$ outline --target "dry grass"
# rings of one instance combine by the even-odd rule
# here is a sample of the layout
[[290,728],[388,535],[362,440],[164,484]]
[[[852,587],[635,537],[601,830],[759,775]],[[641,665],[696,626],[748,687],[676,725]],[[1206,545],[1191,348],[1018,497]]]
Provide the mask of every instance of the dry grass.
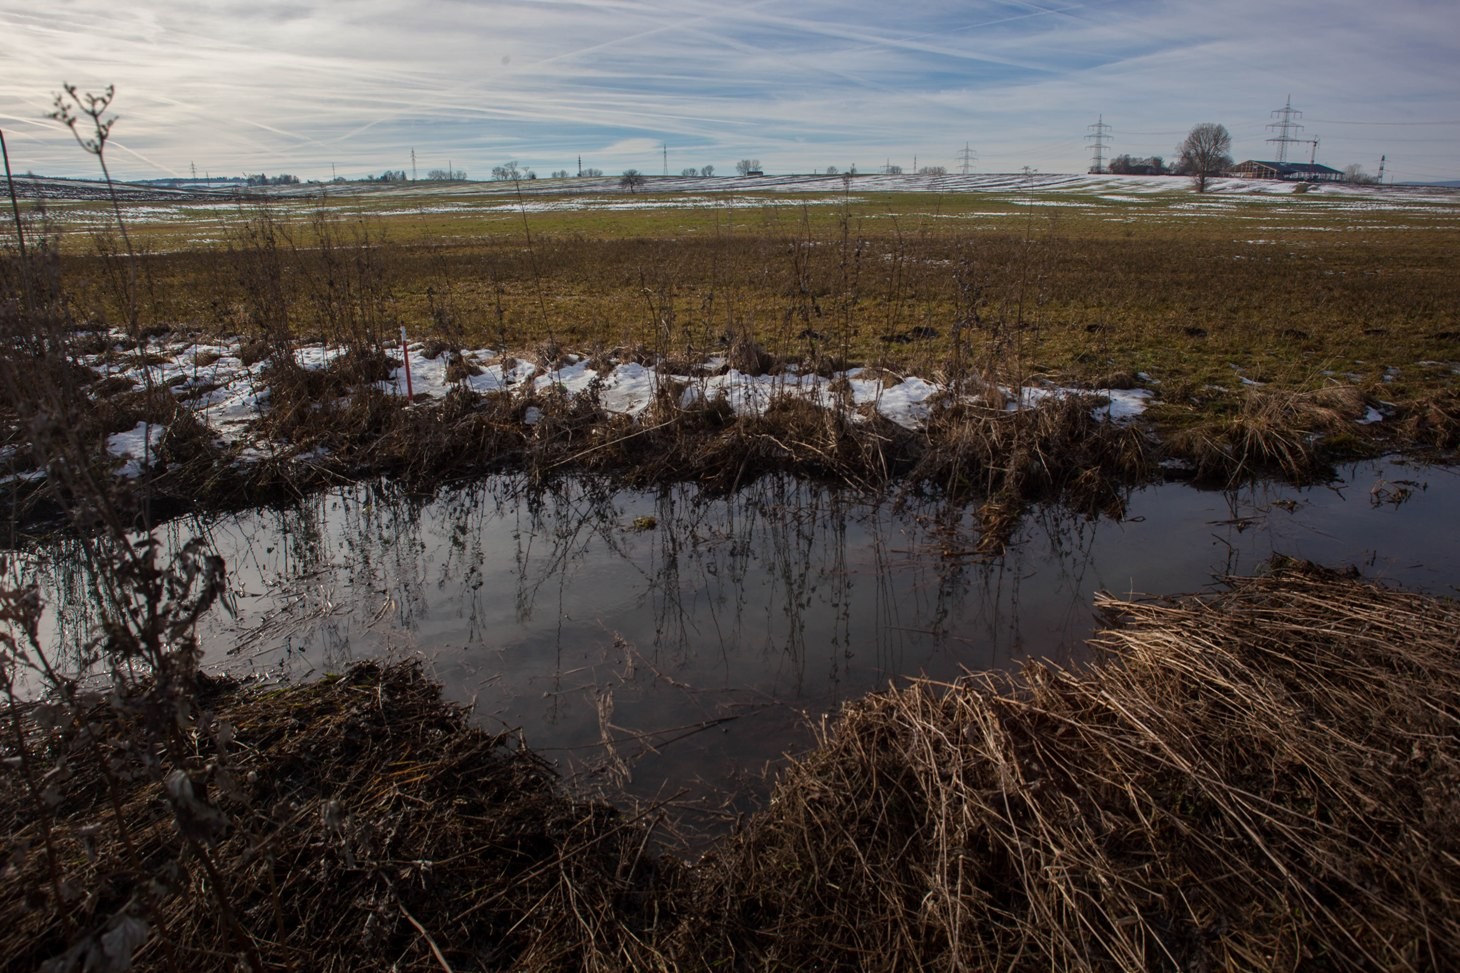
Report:
[[1460,717],[1460,610],[1454,602],[1414,596],[1295,567],[1239,582],[1224,596],[1154,604],[1101,599],[1099,608],[1117,627],[1096,637],[1108,657],[1083,673],[1032,663],[1016,675],[974,676],[954,686],[922,685],[869,698],[843,712],[816,750],[785,773],[769,807],[718,854],[700,883],[711,903],[688,935],[716,944],[706,961],[741,968],[1124,970],[1437,970],[1460,964]]
[[1229,486],[1262,475],[1280,477],[1296,483],[1310,482],[1327,474],[1331,457],[1352,453],[1356,432],[1355,421],[1364,415],[1366,404],[1363,394],[1350,385],[1329,385],[1312,392],[1255,386],[1245,388],[1230,413],[1204,417],[1171,433],[1165,441],[1170,452],[1192,463],[1197,480]]
[[[266,968],[323,970],[566,969],[634,969],[654,965],[656,954],[644,941],[684,874],[679,864],[647,853],[648,821],[627,820],[607,806],[564,799],[548,766],[509,737],[474,730],[413,665],[363,665],[344,677],[263,694],[229,684],[208,686],[199,701],[212,717],[198,726],[199,763],[227,827],[209,847],[241,925],[249,930]],[[46,731],[32,723],[32,731],[74,748],[57,821],[55,851],[76,897],[59,904],[46,895],[46,854],[20,852],[39,843],[14,769],[6,769],[0,808],[7,837],[7,885],[33,893],[6,896],[0,951],[6,969],[38,969],[86,931],[107,929],[111,914],[136,894],[159,903],[150,925],[160,930],[137,955],[137,969],[228,969],[237,957],[194,864],[153,875],[150,893],[138,888],[152,858],[166,859],[172,813],[145,785],[122,790],[112,810],[105,777],[71,727]],[[127,736],[100,702],[86,717],[120,741]],[[113,766],[112,775],[144,777],[137,767]]]

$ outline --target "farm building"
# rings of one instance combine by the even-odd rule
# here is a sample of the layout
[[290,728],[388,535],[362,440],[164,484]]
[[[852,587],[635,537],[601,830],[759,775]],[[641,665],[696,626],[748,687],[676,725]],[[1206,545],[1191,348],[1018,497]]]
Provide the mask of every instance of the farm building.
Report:
[[1236,177],[1298,181],[1342,181],[1343,173],[1325,165],[1312,163],[1299,163],[1247,160],[1227,170],[1227,175]]

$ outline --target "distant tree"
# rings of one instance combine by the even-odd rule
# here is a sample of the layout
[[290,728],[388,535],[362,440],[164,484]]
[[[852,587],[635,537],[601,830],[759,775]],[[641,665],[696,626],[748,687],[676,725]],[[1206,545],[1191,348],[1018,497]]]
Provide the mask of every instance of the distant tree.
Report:
[[738,161],[735,166],[737,173],[741,176],[747,176],[750,172],[761,170],[761,164],[759,159],[750,159],[746,158]]
[[1191,177],[1198,192],[1204,192],[1209,179],[1219,175],[1233,164],[1230,155],[1231,137],[1223,125],[1208,122],[1195,125],[1186,138],[1177,148],[1178,156],[1177,173]]
[[461,170],[447,169],[430,169],[427,174],[427,179],[431,181],[463,181],[467,178],[465,172]]
[[712,177],[716,168],[712,165],[705,165],[700,170],[700,176],[707,178]]
[[925,166],[919,169],[919,174],[930,176],[945,176],[947,173],[946,167],[940,165],[938,166]]
[[619,184],[621,188],[625,188],[632,192],[636,192],[638,188],[644,185],[646,181],[646,177],[636,169],[627,169],[623,173],[620,179]]
[[295,175],[284,173],[272,177],[260,172],[259,174],[250,174],[245,177],[244,181],[247,186],[294,185],[300,184],[300,179]]
[[554,170],[551,174],[551,178],[559,179],[569,178],[569,172],[566,170]]
[[1133,174],[1135,167],[1139,162],[1136,158],[1128,154],[1123,154],[1115,157],[1110,160],[1107,166],[1108,173],[1116,174]]
[[825,173],[830,176],[833,175],[837,175],[839,171],[837,166],[831,165],[826,168]]
[[585,177],[602,177],[604,174],[601,169],[593,168],[589,168],[582,170],[581,175]]
[[699,170],[694,167],[687,167],[682,169],[681,176],[693,178],[699,176]]
[[1353,164],[1345,167],[1343,171],[1343,181],[1352,184],[1373,184],[1377,182],[1376,177],[1372,176],[1365,171],[1361,165]]
[[1111,159],[1107,167],[1108,171],[1113,174],[1158,175],[1166,174],[1167,170],[1163,158],[1154,156],[1143,158],[1139,158],[1128,154],[1123,154]]
[[524,177],[517,161],[513,160],[493,167],[492,172],[492,179],[499,181],[513,181]]

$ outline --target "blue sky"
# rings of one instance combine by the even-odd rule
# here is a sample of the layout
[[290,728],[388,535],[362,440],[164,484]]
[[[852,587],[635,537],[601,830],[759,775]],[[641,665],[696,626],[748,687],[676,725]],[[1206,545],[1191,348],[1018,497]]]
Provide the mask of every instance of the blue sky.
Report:
[[508,159],[546,174],[576,166],[661,173],[667,144],[669,172],[708,165],[728,174],[740,158],[757,158],[771,172],[941,164],[955,172],[965,143],[973,148],[975,172],[1080,172],[1092,162],[1087,128],[1102,116],[1111,127],[1108,152],[1168,156],[1193,123],[1215,120],[1231,130],[1236,158],[1275,158],[1267,125],[1289,95],[1323,163],[1374,170],[1387,154],[1387,175],[1402,180],[1460,179],[1460,9],[1453,0],[1333,0],[1323,4],[1266,0],[1070,2],[747,0],[476,2],[472,0],[198,0],[56,0],[45,4],[0,0],[0,120],[16,170],[91,176],[96,168],[62,127],[44,117],[63,81],[94,91],[114,83],[118,116],[108,160],[122,177],[292,172],[306,179],[410,168],[413,148],[420,173],[451,165],[481,179]]

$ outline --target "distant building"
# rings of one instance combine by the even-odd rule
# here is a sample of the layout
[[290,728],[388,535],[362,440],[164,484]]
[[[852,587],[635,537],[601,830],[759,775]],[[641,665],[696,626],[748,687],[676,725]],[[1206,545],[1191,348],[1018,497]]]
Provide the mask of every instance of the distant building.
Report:
[[760,177],[764,176],[764,171],[759,169],[750,169],[745,172],[746,177]]
[[1313,182],[1335,182],[1342,181],[1344,177],[1342,172],[1321,164],[1247,160],[1228,169],[1226,175],[1234,177]]

